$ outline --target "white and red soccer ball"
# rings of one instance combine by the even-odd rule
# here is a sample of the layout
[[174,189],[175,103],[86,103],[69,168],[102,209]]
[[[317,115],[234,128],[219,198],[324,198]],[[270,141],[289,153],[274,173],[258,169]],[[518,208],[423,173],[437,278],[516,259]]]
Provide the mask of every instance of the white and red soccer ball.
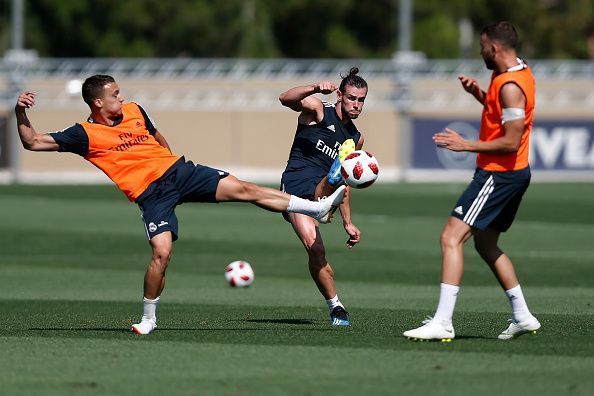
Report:
[[355,188],[366,188],[373,184],[377,178],[379,173],[379,165],[377,159],[369,152],[362,150],[355,150],[345,158],[341,165],[341,174],[346,184]]
[[255,278],[254,272],[250,264],[246,261],[238,260],[240,261],[235,261],[228,264],[225,270],[225,277],[227,281],[231,287],[246,287],[252,284]]

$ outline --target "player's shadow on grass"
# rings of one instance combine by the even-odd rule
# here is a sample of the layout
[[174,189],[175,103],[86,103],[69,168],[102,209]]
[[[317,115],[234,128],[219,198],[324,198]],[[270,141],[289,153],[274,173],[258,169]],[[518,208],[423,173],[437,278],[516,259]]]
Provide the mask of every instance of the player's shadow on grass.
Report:
[[305,319],[246,319],[242,321],[253,323],[257,323],[280,324],[303,325],[313,325],[314,323],[313,321]]
[[[213,331],[226,332],[235,332],[239,331],[248,332],[262,332],[277,331],[273,328],[223,328],[219,327],[215,328],[170,327],[161,327],[156,330],[156,332],[182,331],[201,332],[209,332]],[[118,333],[131,333],[130,328],[30,328],[27,330],[34,332],[46,333],[55,332],[95,332]],[[263,320],[246,320],[248,321],[260,323],[279,323],[302,324],[314,324],[312,323],[295,323],[294,320],[288,320],[285,322],[281,322],[278,320],[273,321]],[[315,331],[326,330],[324,329],[314,329],[307,329],[310,331]]]
[[51,332],[62,331],[88,331],[111,332],[131,332],[130,328],[92,328],[87,327],[83,328],[28,328],[29,331]]
[[[108,332],[116,332],[131,333],[130,328],[29,328],[28,331],[47,332],[79,331]],[[203,328],[181,327],[165,327],[163,328],[159,327],[156,331],[160,332],[167,331],[269,331],[273,329],[255,328]]]
[[476,336],[474,336],[476,335],[456,335],[455,340],[462,340],[467,339],[472,340],[472,339],[491,340],[497,340],[497,337]]

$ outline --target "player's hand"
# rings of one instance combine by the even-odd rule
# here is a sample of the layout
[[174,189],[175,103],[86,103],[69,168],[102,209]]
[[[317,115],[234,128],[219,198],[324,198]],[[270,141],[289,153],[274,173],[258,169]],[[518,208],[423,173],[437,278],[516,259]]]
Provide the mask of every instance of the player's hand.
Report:
[[457,76],[460,81],[464,89],[469,93],[470,93],[475,96],[479,95],[481,92],[481,90],[478,83],[476,79],[463,75]]
[[455,131],[447,128],[442,131],[435,134],[433,137],[435,144],[439,147],[448,149],[452,151],[457,151],[457,152],[466,150],[466,140]]
[[27,108],[29,108],[35,105],[35,99],[36,93],[30,92],[24,92],[22,93],[21,93],[17,100],[16,107],[15,105],[15,110],[23,110]]
[[358,242],[360,242],[361,233],[359,229],[352,223],[345,223],[344,226],[345,230],[349,236],[349,238],[346,243],[347,247],[350,249],[355,246]]
[[317,84],[317,91],[323,94],[329,94],[333,92],[338,88],[333,82],[327,81],[322,81]]

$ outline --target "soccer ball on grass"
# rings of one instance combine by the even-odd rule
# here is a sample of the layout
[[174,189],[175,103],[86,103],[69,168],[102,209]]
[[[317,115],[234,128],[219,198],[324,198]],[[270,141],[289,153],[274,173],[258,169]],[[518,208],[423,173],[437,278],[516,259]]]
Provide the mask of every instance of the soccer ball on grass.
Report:
[[227,265],[225,272],[225,277],[227,281],[231,287],[246,287],[252,284],[255,278],[254,272],[250,264],[246,261],[238,260],[239,261],[234,261]]
[[355,188],[366,188],[373,184],[377,178],[379,173],[379,165],[377,159],[369,152],[362,150],[355,150],[345,158],[341,165],[341,174],[346,184]]

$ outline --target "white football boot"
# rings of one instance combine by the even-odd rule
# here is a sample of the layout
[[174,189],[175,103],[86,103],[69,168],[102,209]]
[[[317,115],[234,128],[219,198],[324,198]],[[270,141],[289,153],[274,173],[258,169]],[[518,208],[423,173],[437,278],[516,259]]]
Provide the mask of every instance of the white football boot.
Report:
[[515,338],[519,336],[527,333],[531,333],[535,334],[538,329],[540,329],[541,325],[539,321],[533,316],[532,316],[526,320],[519,322],[517,322],[511,319],[508,321],[510,322],[509,326],[498,335],[498,339],[503,340],[509,340]]
[[410,330],[404,332],[403,335],[404,336],[411,340],[418,341],[434,341],[451,342],[451,340],[455,338],[455,333],[452,324],[443,324],[433,320],[430,316],[422,322],[423,326]]
[[340,204],[343,202],[346,190],[346,186],[342,185],[336,189],[332,195],[320,199],[319,202],[321,204],[321,208],[317,216],[313,217],[321,223],[328,223],[334,213]]
[[156,319],[156,317],[150,318],[145,318],[143,317],[140,322],[141,323],[133,324],[131,327],[131,331],[132,331],[137,334],[142,335],[146,335],[150,333],[155,329],[157,328]]

